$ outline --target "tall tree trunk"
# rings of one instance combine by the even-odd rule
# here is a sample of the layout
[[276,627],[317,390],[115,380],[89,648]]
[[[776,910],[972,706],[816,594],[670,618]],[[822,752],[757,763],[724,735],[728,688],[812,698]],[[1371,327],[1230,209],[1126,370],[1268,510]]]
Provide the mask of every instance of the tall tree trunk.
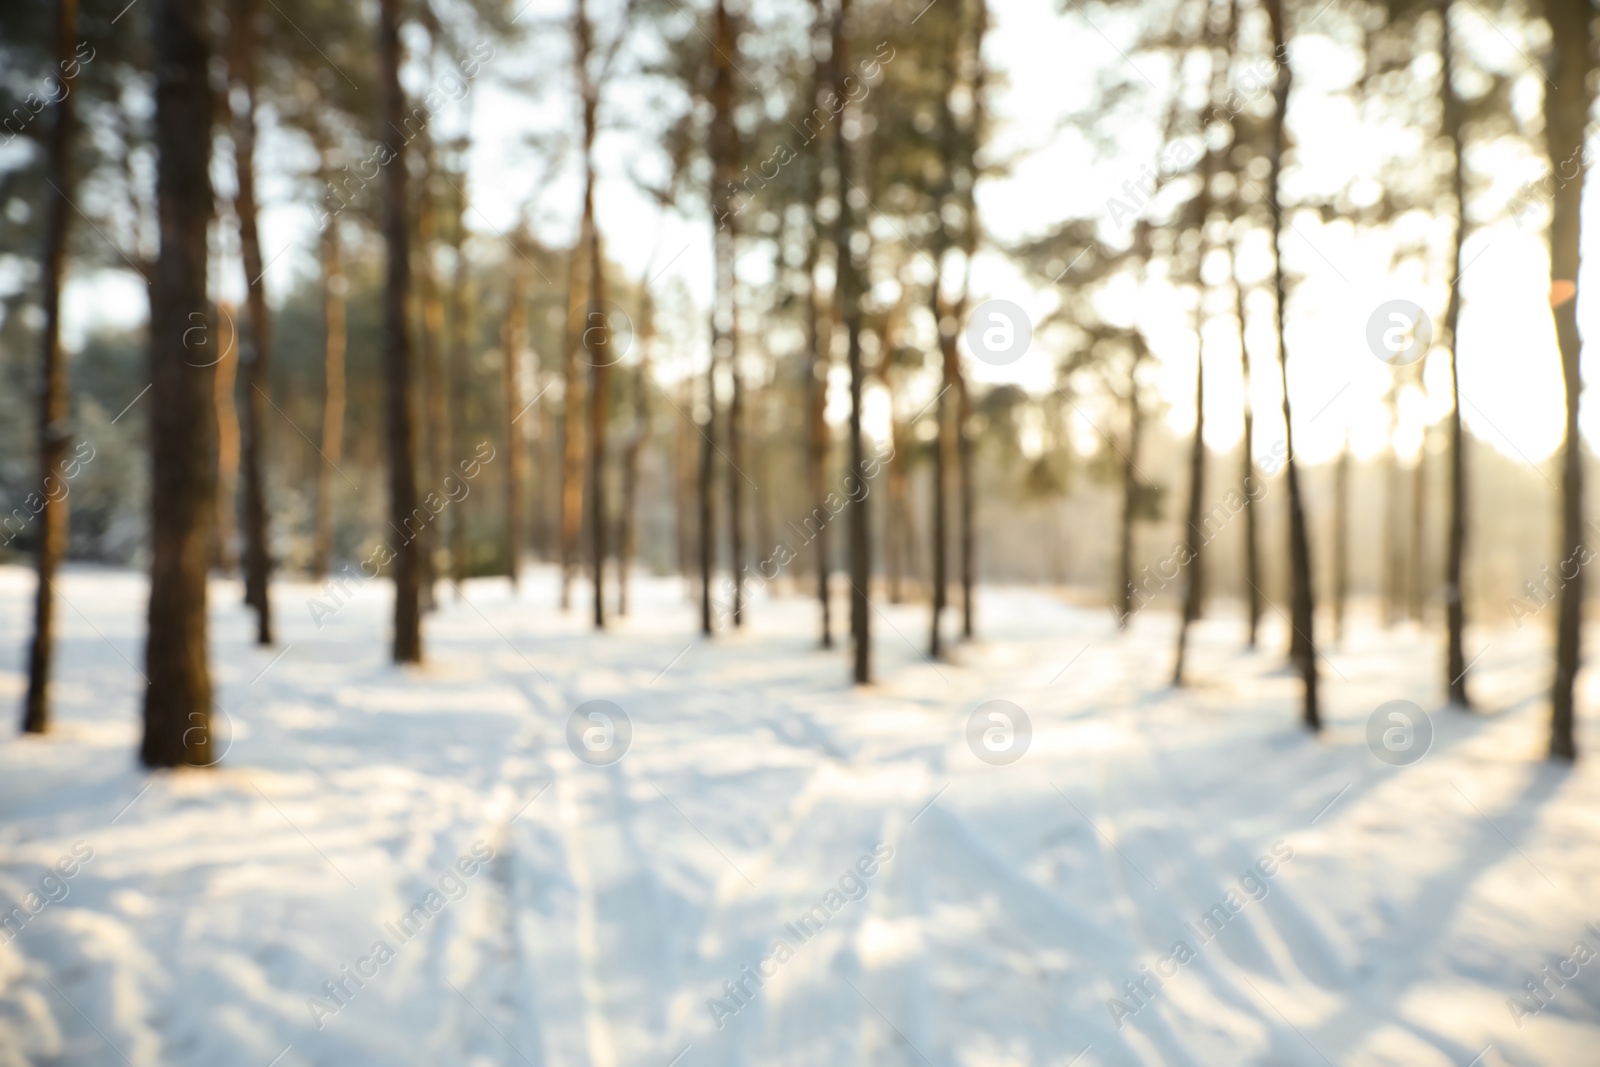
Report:
[[1466,534],[1466,472],[1458,377],[1458,326],[1461,303],[1460,276],[1464,268],[1462,255],[1466,226],[1463,106],[1453,87],[1453,53],[1450,20],[1451,0],[1441,0],[1441,86],[1444,124],[1452,145],[1452,188],[1456,212],[1451,286],[1444,329],[1449,339],[1452,402],[1450,413],[1450,510],[1445,585],[1447,628],[1446,682],[1450,701],[1462,709],[1470,708],[1463,646],[1464,632],[1463,558]]
[[[22,724],[24,732],[44,733],[49,725],[49,685],[53,655],[54,577],[66,550],[68,521],[67,496],[63,467],[72,432],[69,369],[60,341],[60,307],[72,183],[70,147],[75,125],[71,91],[76,72],[77,0],[57,0],[56,71],[63,80],[46,152],[47,175],[53,191],[48,200],[44,246],[41,258],[43,329],[38,418],[39,464],[42,503],[37,526],[35,624],[29,659],[29,681]],[[66,75],[70,65],[74,76]]]
[[590,368],[589,488],[591,557],[593,594],[593,619],[596,629],[603,629],[605,621],[604,578],[607,524],[605,467],[609,389],[609,365],[613,361],[604,298],[603,258],[592,207],[594,172],[590,162],[586,212],[589,217],[590,263],[589,301],[584,335]]
[[[975,548],[975,513],[974,450],[971,434],[972,404],[966,380],[957,363],[957,447],[959,467],[961,581],[963,594],[962,609],[963,638],[970,639],[974,636]],[[982,49],[988,26],[988,0],[975,0],[970,51],[975,65],[971,86],[971,126],[968,140],[974,157],[984,138],[986,69],[982,60]],[[964,321],[969,303],[972,262],[977,243],[979,228],[975,191],[979,175],[975,159],[968,158],[968,178],[963,195],[963,215],[965,220],[963,288],[957,307],[956,322]]]
[[150,341],[151,404],[151,573],[141,760],[146,766],[207,765],[214,762],[210,723],[212,693],[208,659],[206,602],[215,488],[212,397],[215,342],[209,330],[193,332],[196,316],[207,326],[207,230],[215,212],[209,165],[214,104],[208,80],[210,59],[205,0],[158,0],[154,20],[156,99],[157,194],[161,241],[152,294]]
[[[941,391],[934,404],[937,425],[933,451],[932,480],[931,565],[932,601],[929,648],[929,659],[939,660],[943,651],[941,624],[943,612],[948,602],[948,488],[950,460],[955,445],[949,394],[954,387],[959,370],[954,323],[946,321],[939,293],[938,269],[930,285],[929,305],[938,331],[942,376]],[[935,256],[936,263],[942,262],[942,256]]]
[[330,219],[321,237],[325,329],[324,362],[325,393],[321,432],[321,450],[326,460],[317,467],[315,527],[313,553],[313,574],[319,578],[326,576],[331,567],[333,502],[331,497],[333,468],[341,459],[346,395],[345,366],[346,340],[346,322],[345,281],[337,222]]
[[1246,343],[1245,288],[1238,275],[1239,251],[1236,244],[1230,251],[1239,339],[1242,382],[1243,432],[1241,443],[1241,486],[1244,490],[1245,536],[1244,555],[1248,627],[1247,644],[1250,649],[1256,648],[1263,603],[1259,526],[1259,516],[1251,490],[1259,478],[1254,461],[1254,418],[1251,385],[1250,357]]
[[[470,274],[465,254],[465,194],[459,191],[466,181],[464,170],[452,180],[458,192],[452,205],[452,241],[454,257],[451,297],[449,355],[453,416],[449,421],[451,454],[456,457],[464,456],[466,449],[467,402],[469,394],[468,319]],[[467,498],[453,504],[450,519],[451,545],[450,557],[458,598],[461,594],[460,585],[468,578],[470,571],[467,522]],[[466,143],[464,138],[461,147],[464,168]]]
[[1383,458],[1383,472],[1385,489],[1384,542],[1384,627],[1392,627],[1401,615],[1403,598],[1402,575],[1403,570],[1401,526],[1401,470],[1393,439],[1394,431],[1398,423],[1394,390],[1392,386],[1386,398],[1390,416],[1390,427]]
[[737,213],[744,205],[733,206],[729,192],[739,168],[740,144],[733,113],[735,104],[733,78],[737,40],[732,18],[724,0],[718,0],[714,14],[714,69],[710,100],[712,111],[710,142],[713,172],[713,210],[716,216],[715,247],[715,278],[712,333],[713,345],[713,375],[718,364],[726,368],[731,378],[730,400],[726,418],[726,435],[729,453],[724,471],[730,551],[731,621],[735,627],[743,626],[743,563],[742,448],[743,388],[739,366],[736,287]]
[[[817,211],[822,195],[824,142],[818,142],[818,150],[807,157],[808,230],[805,266],[807,280],[806,339],[811,368],[806,380],[806,418],[808,439],[807,470],[811,515],[823,508],[829,448],[829,432],[825,417],[832,344],[832,315],[827,315],[827,330],[823,330],[823,310],[816,283],[822,222]],[[820,646],[826,650],[832,647],[830,600],[829,523],[820,523],[814,537],[813,563],[820,614]],[[815,108],[831,83],[828,69],[819,63],[813,67],[810,102]],[[832,34],[823,0],[813,0],[814,18],[812,29],[813,42],[825,32]]]
[[[1550,227],[1551,303],[1561,355],[1566,399],[1566,421],[1562,468],[1562,537],[1559,559],[1573,559],[1583,544],[1583,513],[1582,444],[1579,432],[1582,345],[1577,320],[1583,169],[1572,179],[1561,168],[1583,157],[1592,98],[1588,84],[1594,65],[1591,36],[1592,10],[1583,0],[1546,0],[1546,16],[1552,31],[1552,85],[1545,96],[1545,132],[1551,174],[1556,183]],[[1583,594],[1582,568],[1561,589],[1557,633],[1557,661],[1552,693],[1550,756],[1570,761],[1576,758],[1574,685],[1581,659],[1580,631]]]
[[255,0],[238,0],[233,9],[231,76],[233,87],[241,90],[242,107],[232,108],[232,131],[235,150],[237,181],[235,208],[238,220],[242,262],[246,276],[246,306],[249,329],[244,335],[242,370],[244,397],[241,424],[242,520],[244,539],[245,601],[257,610],[257,642],[263,646],[273,643],[269,587],[271,565],[264,465],[267,451],[264,401],[270,398],[271,325],[266,301],[263,264],[257,220],[258,210],[254,180],[256,84],[255,55],[258,48],[254,23],[259,8]]
[[[838,208],[835,221],[836,291],[840,315],[845,326],[850,383],[849,446],[851,479],[857,487],[865,486],[865,463],[861,420],[864,377],[860,339],[861,319],[861,284],[851,242],[857,230],[850,195],[854,153],[842,114],[834,125],[834,148],[837,177]],[[851,596],[851,631],[854,644],[853,677],[858,685],[871,681],[870,610],[871,549],[867,495],[849,505],[848,525]],[[838,0],[834,10],[829,64],[833,91],[841,99],[846,99],[847,45],[845,30],[850,0]]]
[[214,555],[217,568],[225,575],[232,575],[239,566],[237,547],[237,484],[240,455],[240,435],[235,389],[238,367],[237,308],[226,302],[216,304],[217,343],[213,398],[218,438],[217,452],[218,464],[215,514]]
[[[1198,295],[1195,316],[1196,358],[1195,403],[1196,410],[1190,457],[1189,495],[1186,524],[1189,551],[1184,598],[1179,627],[1172,682],[1174,686],[1183,686],[1189,628],[1201,616],[1203,591],[1203,554],[1205,538],[1201,529],[1205,475],[1204,415],[1205,393],[1204,369],[1205,283],[1203,269],[1208,247],[1206,228],[1212,209],[1212,182],[1218,166],[1217,154],[1207,147],[1202,159],[1200,186],[1196,200],[1198,237],[1194,275]],[[1204,34],[1210,47],[1211,81],[1208,101],[1215,104],[1225,92],[1229,66],[1229,51],[1217,49],[1208,29]]]
[[[712,503],[716,412],[716,383],[718,369],[733,359],[734,211],[731,196],[737,133],[733,117],[733,51],[736,41],[731,17],[724,0],[717,0],[713,15],[713,67],[709,98],[711,113],[709,147],[712,169],[710,204],[716,228],[714,234],[714,282],[710,324],[711,352],[707,375],[707,419],[700,471],[700,537],[702,584],[702,627],[708,635],[713,629],[711,589],[715,531]],[[739,577],[736,560],[732,572],[735,593],[734,610],[738,612]],[[730,494],[737,492],[732,483],[738,472],[728,471]],[[737,499],[730,495],[730,511],[737,516]]]
[[584,440],[583,407],[584,389],[577,351],[582,342],[583,318],[587,309],[586,282],[584,274],[588,242],[588,229],[593,220],[585,216],[580,222],[579,239],[570,256],[563,362],[564,395],[560,437],[561,467],[559,531],[560,543],[560,607],[563,612],[570,608],[570,586],[577,558],[578,543],[581,532],[584,491],[583,468]]
[[[386,278],[384,308],[384,360],[390,472],[390,524],[401,542],[394,546],[395,615],[393,656],[396,662],[420,662],[422,658],[419,591],[419,543],[407,528],[417,510],[410,355],[407,319],[410,284],[407,218],[407,170],[404,141],[396,139],[390,146],[392,157],[383,170],[383,226],[386,248]],[[379,64],[384,136],[401,131],[405,103],[399,80],[401,57],[399,36],[400,0],[380,0]]]
[[1134,525],[1136,520],[1139,488],[1136,461],[1142,437],[1142,411],[1138,394],[1138,371],[1143,355],[1143,342],[1140,341],[1129,375],[1127,447],[1122,456],[1122,496],[1118,540],[1119,628],[1126,629],[1133,609],[1133,573],[1132,562]]
[[523,354],[527,347],[524,253],[520,231],[513,239],[510,267],[510,281],[503,344],[504,350],[502,384],[506,459],[505,468],[505,543],[509,581],[514,592],[519,587],[522,540],[523,451],[516,422],[523,406],[521,391]]
[[1288,355],[1285,343],[1285,309],[1287,292],[1282,260],[1283,216],[1280,203],[1282,166],[1286,137],[1286,111],[1293,76],[1287,51],[1283,0],[1266,0],[1274,50],[1278,65],[1271,133],[1269,188],[1267,194],[1271,215],[1276,332],[1282,395],[1282,412],[1285,425],[1289,518],[1289,548],[1291,579],[1291,624],[1300,646],[1290,645],[1303,681],[1303,721],[1313,731],[1321,729],[1314,630],[1314,605],[1309,542],[1293,435],[1292,414],[1287,371]]
[[[1186,534],[1189,551],[1184,598],[1178,633],[1176,654],[1172,682],[1174,686],[1182,686],[1189,628],[1201,615],[1203,545],[1204,539],[1200,523],[1203,506],[1205,451],[1203,436],[1205,399],[1202,331],[1197,328],[1197,361],[1195,385],[1196,414],[1189,462],[1190,490],[1186,515]],[[1205,247],[1203,239],[1200,248],[1202,255]]]

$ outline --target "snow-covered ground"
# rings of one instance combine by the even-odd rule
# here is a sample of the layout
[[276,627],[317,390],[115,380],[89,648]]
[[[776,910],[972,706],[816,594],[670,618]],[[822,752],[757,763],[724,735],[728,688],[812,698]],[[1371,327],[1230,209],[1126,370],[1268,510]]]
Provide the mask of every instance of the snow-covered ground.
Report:
[[[514,600],[504,580],[474,581],[427,620],[428,666],[401,670],[387,662],[388,588],[372,582],[317,629],[303,584],[276,587],[282,646],[257,650],[234,583],[214,586],[214,664],[225,758],[219,769],[148,775],[136,766],[145,581],[135,572],[73,569],[64,578],[56,732],[0,742],[0,905],[24,909],[0,943],[0,1064],[271,1065],[1007,1065],[1579,1065],[1600,1063],[1600,918],[1600,774],[1593,759],[1569,770],[1542,760],[1548,655],[1543,624],[1469,635],[1479,716],[1438,708],[1439,646],[1434,632],[1359,629],[1322,661],[1330,726],[1319,740],[1302,732],[1275,628],[1258,655],[1241,651],[1235,619],[1205,621],[1192,651],[1193,689],[1167,688],[1173,618],[1149,611],[1119,636],[1108,612],[1072,608],[1042,591],[983,589],[978,642],[936,666],[923,659],[926,609],[878,605],[876,686],[852,690],[843,653],[813,648],[813,604],[802,598],[758,601],[743,633],[703,643],[677,580],[640,580],[633,615],[602,636],[553,611],[553,575],[537,571]],[[1389,699],[1413,699],[1429,710],[1438,736],[1419,763],[1389,767],[1368,750],[1367,718]],[[0,709],[19,706],[33,584],[27,570],[0,567]],[[1020,705],[1033,725],[1027,753],[1009,766],[981,762],[967,744],[969,715],[995,698]],[[567,720],[583,701],[619,705],[633,732],[622,759],[600,766],[605,722]],[[1600,744],[1591,718],[1580,741]]]

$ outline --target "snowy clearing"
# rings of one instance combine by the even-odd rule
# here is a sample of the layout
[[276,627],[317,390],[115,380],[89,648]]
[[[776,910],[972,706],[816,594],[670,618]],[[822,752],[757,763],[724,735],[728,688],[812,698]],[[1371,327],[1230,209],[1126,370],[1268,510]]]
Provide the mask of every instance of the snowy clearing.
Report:
[[[0,1065],[330,1065],[1051,1065],[1574,1065],[1600,1062],[1600,777],[1593,755],[1572,770],[1543,761],[1549,655],[1543,626],[1469,633],[1479,716],[1438,708],[1440,641],[1431,632],[1356,628],[1340,651],[1323,646],[1329,729],[1313,740],[1297,726],[1297,688],[1270,627],[1262,653],[1241,651],[1237,621],[1223,615],[1198,626],[1191,661],[1201,684],[1181,694],[1167,688],[1174,618],[1149,611],[1119,636],[1109,611],[1076,609],[1041,591],[982,589],[978,642],[936,666],[922,658],[927,609],[882,605],[874,621],[879,685],[852,692],[842,651],[814,650],[814,605],[803,597],[757,601],[744,634],[701,642],[677,579],[639,580],[633,614],[603,636],[552,610],[554,574],[539,569],[514,601],[504,580],[474,581],[427,620],[428,666],[404,671],[387,662],[388,586],[371,582],[318,629],[305,605],[312,585],[276,585],[282,645],[258,650],[235,583],[212,585],[214,676],[232,738],[220,769],[150,775],[136,768],[146,580],[138,573],[74,567],[63,577],[56,732],[0,744],[0,902],[24,916],[0,950]],[[1365,742],[1372,709],[1399,697],[1429,709],[1437,735],[1428,756],[1408,768],[1380,763]],[[0,706],[20,703],[33,575],[0,567]],[[968,715],[992,698],[1014,701],[1032,719],[1032,746],[1009,767],[982,763],[967,746]],[[609,767],[582,762],[568,745],[569,714],[595,698],[616,702],[632,722],[629,750]],[[1600,741],[1588,717],[1579,744]],[[1580,704],[1597,703],[1591,673]]]

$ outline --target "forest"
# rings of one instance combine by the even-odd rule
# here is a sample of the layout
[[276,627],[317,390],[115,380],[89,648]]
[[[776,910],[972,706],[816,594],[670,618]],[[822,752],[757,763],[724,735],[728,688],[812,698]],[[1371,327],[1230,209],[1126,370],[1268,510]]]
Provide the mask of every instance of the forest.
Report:
[[[0,683],[18,718],[0,748],[0,1063],[670,1063],[1584,1063],[1600,1030],[1600,996],[1568,972],[1595,951],[1599,782],[1580,755],[1598,697],[1585,657],[1594,413],[1583,407],[1585,198],[1597,61],[1593,7],[1570,0],[808,0],[24,0],[0,10]],[[170,990],[208,984],[192,1014]]]

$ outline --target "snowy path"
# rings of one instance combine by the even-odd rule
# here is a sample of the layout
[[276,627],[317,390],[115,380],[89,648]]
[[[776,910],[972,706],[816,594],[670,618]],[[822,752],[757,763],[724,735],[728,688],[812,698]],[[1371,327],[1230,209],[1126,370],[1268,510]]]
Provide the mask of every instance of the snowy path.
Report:
[[[1166,689],[1172,619],[1151,612],[1119,637],[1108,613],[1073,609],[1039,591],[989,590],[980,601],[983,641],[934,666],[920,656],[926,609],[879,605],[877,686],[851,691],[842,654],[814,650],[812,605],[803,599],[758,602],[747,633],[702,643],[676,580],[640,581],[634,615],[601,637],[550,611],[552,575],[538,571],[515,601],[503,581],[474,582],[427,621],[428,667],[401,671],[386,663],[387,588],[367,586],[318,630],[305,606],[310,585],[277,588],[283,647],[258,651],[233,584],[214,586],[214,663],[231,746],[219,770],[146,776],[135,765],[145,589],[140,574],[82,568],[65,576],[57,732],[0,743],[0,903],[26,920],[0,952],[0,1064],[274,1067],[439,1064],[571,1067],[1272,1065],[1577,1065],[1600,1063],[1600,956],[1538,1003],[1523,985],[1600,942],[1600,780],[1594,758],[1569,772],[1541,760],[1547,659],[1539,627],[1468,636],[1488,649],[1472,671],[1480,701],[1505,712],[1468,717],[1437,707],[1433,634],[1355,630],[1345,650],[1325,648],[1329,729],[1314,741],[1296,727],[1294,682],[1275,653],[1245,654],[1229,619],[1204,622],[1192,649],[1196,688]],[[1408,769],[1382,765],[1365,746],[1367,715],[1396,697],[1428,707],[1438,732],[1431,754]],[[996,697],[1017,702],[1033,720],[1032,747],[1010,767],[981,763],[966,746],[967,715]],[[631,747],[618,763],[590,766],[567,747],[568,714],[587,700],[613,700],[632,721]],[[20,702],[32,575],[0,567],[0,708]]]

